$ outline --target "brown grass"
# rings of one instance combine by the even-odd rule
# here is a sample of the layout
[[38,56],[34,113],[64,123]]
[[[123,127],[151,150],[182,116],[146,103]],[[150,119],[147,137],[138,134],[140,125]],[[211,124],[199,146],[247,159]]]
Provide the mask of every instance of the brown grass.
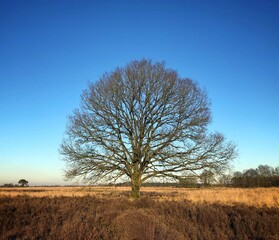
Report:
[[31,197],[27,196],[9,197],[1,196],[0,201],[0,239],[15,240],[45,240],[49,239],[74,240],[100,239],[107,240],[192,240],[204,239],[208,240],[259,239],[279,240],[279,208],[259,208],[242,205],[230,206],[215,204],[200,203],[196,204],[184,200],[178,201],[158,201],[146,196],[132,202],[126,197],[96,197],[92,196],[76,197]]
[[[142,195],[147,196],[154,200],[165,201],[182,201],[186,200],[195,203],[216,203],[224,205],[234,206],[240,204],[257,207],[272,207],[279,208],[279,188],[253,188],[249,189],[235,188],[217,188],[195,189],[164,187],[142,187]],[[114,197],[129,196],[130,187],[52,187],[29,187],[27,188],[0,188],[0,197],[30,196],[31,197],[75,197],[94,196],[100,198],[109,198]]]

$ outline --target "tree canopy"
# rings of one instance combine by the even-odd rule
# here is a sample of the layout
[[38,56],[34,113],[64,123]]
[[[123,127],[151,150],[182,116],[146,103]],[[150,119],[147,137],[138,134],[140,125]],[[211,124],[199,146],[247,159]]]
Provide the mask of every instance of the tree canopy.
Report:
[[18,182],[18,183],[21,187],[28,186],[28,181],[24,179],[20,179]]
[[114,71],[104,74],[99,81],[91,83],[81,96],[81,106],[70,116],[65,138],[60,149],[67,164],[66,179],[72,179],[80,176],[84,181],[115,180],[125,177],[130,179],[133,197],[138,197],[140,193],[140,187],[142,183],[152,178],[167,177],[173,178],[178,180],[183,178],[183,173],[188,172],[193,173],[207,169],[215,170],[227,166],[236,154],[234,143],[224,141],[225,137],[219,133],[209,133],[207,128],[211,120],[210,104],[206,92],[193,80],[186,78],[181,78],[176,71],[166,68],[164,63],[152,63],[152,61],[143,59],[139,61],[133,61],[122,68],[118,67]]

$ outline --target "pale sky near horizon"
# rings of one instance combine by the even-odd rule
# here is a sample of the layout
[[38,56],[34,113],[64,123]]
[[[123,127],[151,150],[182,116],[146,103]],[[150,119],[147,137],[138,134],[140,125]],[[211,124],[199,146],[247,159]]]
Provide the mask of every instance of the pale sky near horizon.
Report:
[[205,88],[212,103],[213,122],[209,129],[219,131],[237,144],[239,155],[233,164],[235,170],[255,168],[260,164],[267,164],[273,167],[279,166],[279,4],[278,0],[226,1],[149,0],[135,1],[122,0],[62,1],[47,0],[37,1],[1,0],[0,5],[0,184],[8,183],[17,183],[19,179],[24,178],[32,185],[68,184],[63,181],[63,171],[65,164],[58,152],[66,128],[67,118],[79,104],[81,92],[90,82],[98,80],[102,74],[136,59],[148,58],[154,61],[165,61],[167,67],[174,69],[183,77],[192,78]]

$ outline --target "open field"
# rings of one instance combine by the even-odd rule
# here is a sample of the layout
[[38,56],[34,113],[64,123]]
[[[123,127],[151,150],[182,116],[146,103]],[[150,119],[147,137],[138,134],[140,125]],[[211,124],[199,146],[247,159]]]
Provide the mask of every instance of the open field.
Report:
[[132,239],[137,240],[185,240],[212,239],[216,240],[251,239],[279,240],[279,210],[278,199],[279,189],[275,188],[243,189],[214,188],[208,189],[154,188],[149,187],[143,188],[141,199],[132,201],[128,198],[130,189],[125,187],[29,187],[27,188],[0,188],[0,239],[15,240],[44,240],[51,239],[74,240],[79,239],[128,240]]
[[[211,188],[183,188],[161,187],[142,187],[142,196],[147,196],[154,200],[164,201],[167,200],[181,201],[186,200],[196,203],[216,203],[224,205],[229,205],[231,206],[241,204],[257,207],[272,207],[279,208],[279,188]],[[103,198],[119,197],[124,196],[129,196],[130,187],[29,187],[27,188],[0,188],[0,197],[7,196],[13,197],[16,196],[47,197],[62,197],[60,196],[74,197],[93,196]]]

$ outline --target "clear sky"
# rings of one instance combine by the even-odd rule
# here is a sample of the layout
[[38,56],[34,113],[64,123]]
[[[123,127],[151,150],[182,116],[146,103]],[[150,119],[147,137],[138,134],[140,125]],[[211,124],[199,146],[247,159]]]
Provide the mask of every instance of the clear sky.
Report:
[[146,58],[156,61],[165,61],[167,66],[176,70],[183,77],[189,77],[199,82],[207,91],[212,103],[213,122],[209,129],[222,132],[229,140],[233,140],[238,145],[239,155],[233,164],[236,170],[255,168],[260,164],[267,164],[274,167],[279,165],[279,0],[248,1],[242,0],[197,1],[177,0],[137,0],[62,1],[56,0],[28,1],[0,0],[0,183],[17,183],[20,178],[26,178],[31,185],[48,184],[63,184],[63,171],[65,165],[58,151],[63,138],[68,115],[79,106],[80,95],[87,86],[88,82],[97,81],[104,72],[113,70],[117,66],[123,66],[132,60]]

